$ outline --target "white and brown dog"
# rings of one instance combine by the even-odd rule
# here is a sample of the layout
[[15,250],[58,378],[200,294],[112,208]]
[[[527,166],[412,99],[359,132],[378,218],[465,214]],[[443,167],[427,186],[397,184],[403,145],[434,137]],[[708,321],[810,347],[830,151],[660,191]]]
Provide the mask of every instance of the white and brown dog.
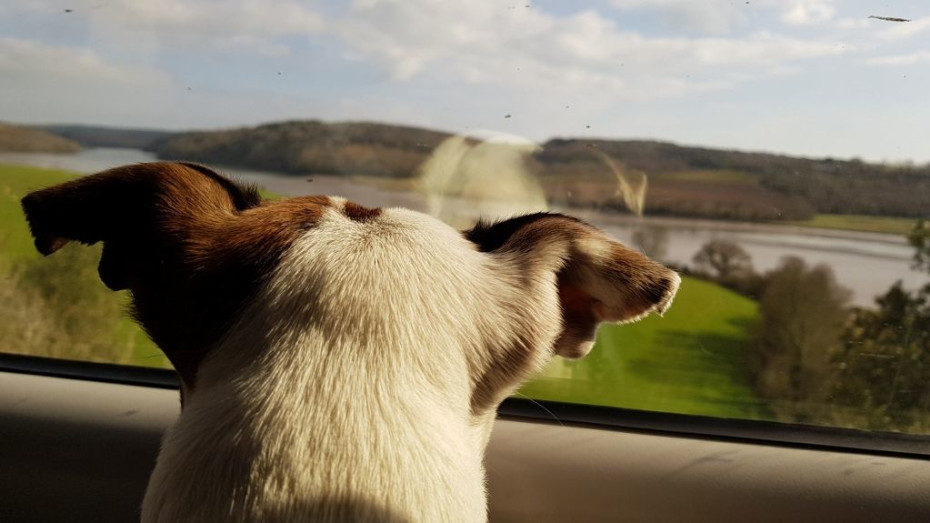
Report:
[[183,163],[149,163],[114,169],[29,194],[22,203],[39,252],[49,255],[71,240],[87,244],[104,242],[98,273],[108,288],[131,290],[135,317],[174,365],[182,380],[182,414],[165,439],[143,503],[142,521],[485,521],[487,506],[482,458],[499,403],[554,355],[578,358],[589,352],[599,322],[628,322],[668,308],[681,280],[676,273],[615,241],[584,222],[558,214],[532,214],[459,232],[431,217],[410,210],[366,208],[336,197],[312,196],[270,201],[205,167]]

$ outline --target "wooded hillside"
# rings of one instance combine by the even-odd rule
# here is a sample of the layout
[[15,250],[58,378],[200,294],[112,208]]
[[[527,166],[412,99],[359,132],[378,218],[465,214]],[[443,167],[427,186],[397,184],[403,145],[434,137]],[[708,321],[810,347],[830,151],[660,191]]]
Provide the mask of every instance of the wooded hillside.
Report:
[[73,153],[81,150],[81,146],[75,142],[54,134],[32,128],[4,124],[0,123],[0,151],[9,152],[54,153]]
[[[539,177],[551,201],[569,205],[622,208],[622,204],[608,197],[616,192],[616,180],[603,158],[601,152],[626,169],[642,171],[648,178],[647,211],[652,214],[747,220],[805,220],[822,213],[909,217],[925,217],[930,196],[930,166],[891,166],[854,160],[810,159],[763,153],[734,151],[682,146],[666,142],[560,138],[548,141],[527,161],[528,169]],[[298,174],[358,174],[399,178],[412,177],[434,148],[451,134],[426,129],[366,122],[328,123],[313,120],[273,123],[250,128],[180,133],[157,140],[150,147],[160,158],[189,160],[222,165]]]
[[135,129],[85,125],[40,125],[33,128],[55,134],[76,142],[84,147],[108,147],[145,149],[152,145],[156,140],[164,138],[174,133],[173,132],[145,129]]
[[412,176],[421,162],[427,158],[434,147],[450,136],[446,133],[417,128],[373,123],[326,123],[314,120],[273,123],[256,127],[216,131],[181,133],[158,141],[150,148],[162,159],[182,159],[233,166],[298,174],[362,174],[375,176],[404,177]]
[[[927,217],[930,198],[930,166],[893,166],[867,163],[859,160],[811,159],[763,153],[733,151],[681,146],[665,142],[557,139],[547,142],[537,157],[549,173],[571,178],[596,170],[601,163],[591,150],[596,148],[630,168],[650,174],[649,206],[653,212],[702,215],[731,213],[749,218],[784,219],[815,213],[855,214],[883,216]],[[752,213],[764,213],[767,208],[773,216],[751,216]],[[752,209],[743,208],[739,202],[752,202]]]

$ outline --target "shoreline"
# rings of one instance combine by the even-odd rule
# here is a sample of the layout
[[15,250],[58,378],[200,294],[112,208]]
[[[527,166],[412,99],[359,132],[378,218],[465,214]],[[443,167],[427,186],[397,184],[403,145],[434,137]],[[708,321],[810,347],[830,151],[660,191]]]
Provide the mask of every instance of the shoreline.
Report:
[[[866,241],[895,245],[907,245],[905,235],[849,229],[839,229],[772,222],[751,222],[668,216],[636,216],[582,207],[552,206],[551,210],[570,214],[599,223],[628,227],[641,225],[690,229],[777,234],[792,234],[833,239]],[[370,183],[363,177],[318,174],[298,175],[246,169],[217,164],[217,170],[253,183],[265,182],[268,190],[290,196],[322,193],[312,188],[320,188],[325,193],[359,199],[378,206],[399,205],[422,211],[426,209],[425,196],[417,192],[386,187],[378,183]],[[0,152],[0,163],[15,165],[66,170],[87,174],[115,166],[96,160],[94,153],[125,158],[123,164],[157,160],[153,154],[138,149],[116,148],[90,148],[78,153],[67,154]],[[386,202],[371,201],[381,199]]]
[[889,233],[812,227],[793,224],[783,224],[768,222],[748,222],[665,216],[651,216],[639,217],[622,214],[609,214],[590,209],[569,207],[556,209],[560,211],[566,211],[583,218],[590,217],[594,220],[621,226],[652,225],[688,229],[715,230],[734,232],[772,233],[793,234],[815,237],[876,242],[894,245],[908,245],[905,236]]

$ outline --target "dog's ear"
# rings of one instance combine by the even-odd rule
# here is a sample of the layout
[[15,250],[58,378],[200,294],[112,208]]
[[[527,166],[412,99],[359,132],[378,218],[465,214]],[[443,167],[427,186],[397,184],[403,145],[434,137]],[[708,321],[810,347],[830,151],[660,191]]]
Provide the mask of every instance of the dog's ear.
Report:
[[593,345],[597,327],[601,322],[620,323],[635,321],[652,312],[663,314],[671,304],[681,281],[677,273],[612,239],[596,228],[578,219],[558,214],[539,213],[514,218],[493,224],[480,223],[464,234],[484,252],[497,253],[505,263],[516,264],[516,273],[528,289],[542,281],[555,279],[562,311],[563,329],[555,345],[555,352],[563,357],[575,358],[584,356]]
[[44,255],[51,255],[71,240],[90,245],[102,241],[104,248],[98,271],[103,282],[113,290],[128,288],[130,267],[141,250],[151,253],[159,251],[158,241],[171,232],[172,221],[212,212],[234,212],[259,204],[260,198],[254,189],[241,187],[209,169],[196,164],[180,163],[148,163],[116,168],[30,193],[21,202],[38,251]]

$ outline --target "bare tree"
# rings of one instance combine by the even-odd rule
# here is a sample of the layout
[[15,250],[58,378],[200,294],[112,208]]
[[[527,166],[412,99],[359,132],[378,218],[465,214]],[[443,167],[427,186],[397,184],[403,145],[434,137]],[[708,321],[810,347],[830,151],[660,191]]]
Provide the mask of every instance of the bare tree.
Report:
[[732,241],[723,239],[715,239],[703,245],[692,259],[698,269],[709,273],[711,277],[724,281],[732,280],[753,273],[752,261],[750,255],[738,244]]

